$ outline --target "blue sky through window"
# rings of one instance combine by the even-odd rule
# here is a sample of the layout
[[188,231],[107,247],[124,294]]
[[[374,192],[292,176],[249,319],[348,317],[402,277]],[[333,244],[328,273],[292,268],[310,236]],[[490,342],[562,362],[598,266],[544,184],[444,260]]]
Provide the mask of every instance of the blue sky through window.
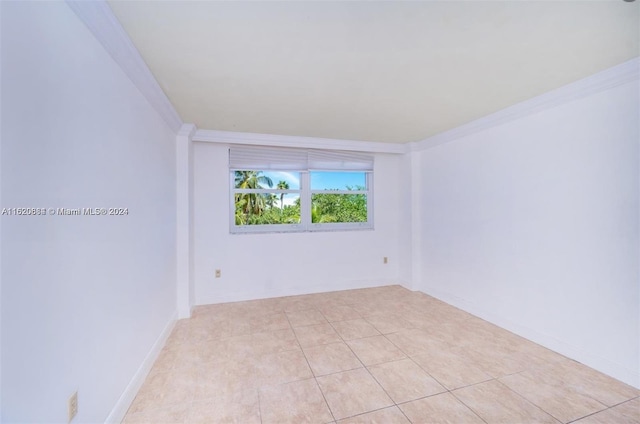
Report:
[[358,186],[362,187],[366,187],[366,174],[363,172],[311,172],[311,190],[324,190],[328,189],[339,190],[344,190],[348,187],[354,189]]
[[[279,182],[284,181],[288,183],[289,189],[294,190],[300,190],[300,175],[298,172],[280,171],[266,171],[262,174],[272,179],[273,185],[271,188],[276,189]],[[265,186],[264,188],[269,188]]]
[[[329,189],[338,190],[345,190],[347,186],[354,188],[358,186],[366,187],[366,174],[363,172],[317,172],[315,171],[311,173],[311,190],[325,190]],[[289,185],[289,189],[296,190],[300,189],[300,173],[296,172],[282,171],[266,171],[262,174],[269,177],[273,180],[273,189],[277,188],[278,181],[286,181]]]

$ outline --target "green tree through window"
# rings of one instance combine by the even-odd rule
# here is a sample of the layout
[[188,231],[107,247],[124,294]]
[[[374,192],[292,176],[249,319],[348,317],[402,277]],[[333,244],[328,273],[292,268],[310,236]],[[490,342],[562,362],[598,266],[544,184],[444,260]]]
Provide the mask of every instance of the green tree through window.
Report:
[[[303,231],[328,229],[371,228],[369,205],[369,188],[370,176],[365,172],[345,172],[317,171],[309,172],[246,170],[236,170],[232,172],[233,182],[233,197],[235,214],[232,232],[252,232],[251,228],[262,231]],[[302,211],[306,211],[307,216],[302,216]]]

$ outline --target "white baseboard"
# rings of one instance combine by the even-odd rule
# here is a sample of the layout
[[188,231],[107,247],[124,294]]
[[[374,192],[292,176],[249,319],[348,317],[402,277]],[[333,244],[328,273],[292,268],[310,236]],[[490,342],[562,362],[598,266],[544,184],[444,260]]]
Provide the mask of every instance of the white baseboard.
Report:
[[170,319],[133,377],[120,397],[104,423],[112,423],[117,424],[121,423],[125,416],[127,411],[135,398],[170,335],[177,320],[177,311],[172,314]]
[[426,287],[420,290],[425,293],[507,330],[554,351],[588,366],[632,386],[640,389],[640,373],[637,369],[633,370],[602,357],[587,352],[582,349],[559,340],[551,336],[518,324],[508,319],[483,309],[476,303],[430,287]]
[[385,286],[390,285],[399,285],[398,279],[365,279],[363,280],[351,280],[342,282],[338,284],[328,284],[309,286],[294,287],[260,291],[252,290],[234,292],[221,294],[217,293],[211,293],[196,299],[196,305],[202,305],[262,299],[319,293]]

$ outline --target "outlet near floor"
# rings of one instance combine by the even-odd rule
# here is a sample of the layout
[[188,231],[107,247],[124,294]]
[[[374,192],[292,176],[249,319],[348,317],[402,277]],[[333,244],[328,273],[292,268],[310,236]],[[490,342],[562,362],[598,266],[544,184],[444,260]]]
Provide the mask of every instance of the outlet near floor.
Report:
[[221,276],[221,271],[220,269],[216,269],[215,272],[215,278],[220,278]]
[[386,264],[388,263],[388,257],[384,257],[383,259],[383,263]]
[[76,415],[78,411],[78,394],[76,390],[68,400],[68,421],[71,422]]

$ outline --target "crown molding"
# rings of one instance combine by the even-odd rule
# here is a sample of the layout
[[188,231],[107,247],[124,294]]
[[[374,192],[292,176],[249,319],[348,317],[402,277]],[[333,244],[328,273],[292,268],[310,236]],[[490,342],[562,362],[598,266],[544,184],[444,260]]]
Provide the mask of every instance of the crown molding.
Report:
[[190,139],[192,139],[195,134],[197,130],[197,128],[195,124],[188,123],[184,123],[177,132],[176,136],[181,137],[186,137]]
[[165,121],[174,133],[178,132],[182,125],[182,120],[153,75],[129,37],[107,3],[103,0],[83,1],[66,0],[67,4],[71,9],[86,26],[149,102]]
[[408,144],[360,141],[320,138],[251,133],[236,132],[198,129],[193,137],[193,141],[229,144],[258,145],[281,147],[325,149],[356,151],[361,152],[403,154],[407,152]]
[[637,80],[640,76],[640,58],[637,57],[626,62],[533,98],[516,104],[484,117],[417,142],[409,143],[409,151],[421,151],[506,123],[578,99]]

